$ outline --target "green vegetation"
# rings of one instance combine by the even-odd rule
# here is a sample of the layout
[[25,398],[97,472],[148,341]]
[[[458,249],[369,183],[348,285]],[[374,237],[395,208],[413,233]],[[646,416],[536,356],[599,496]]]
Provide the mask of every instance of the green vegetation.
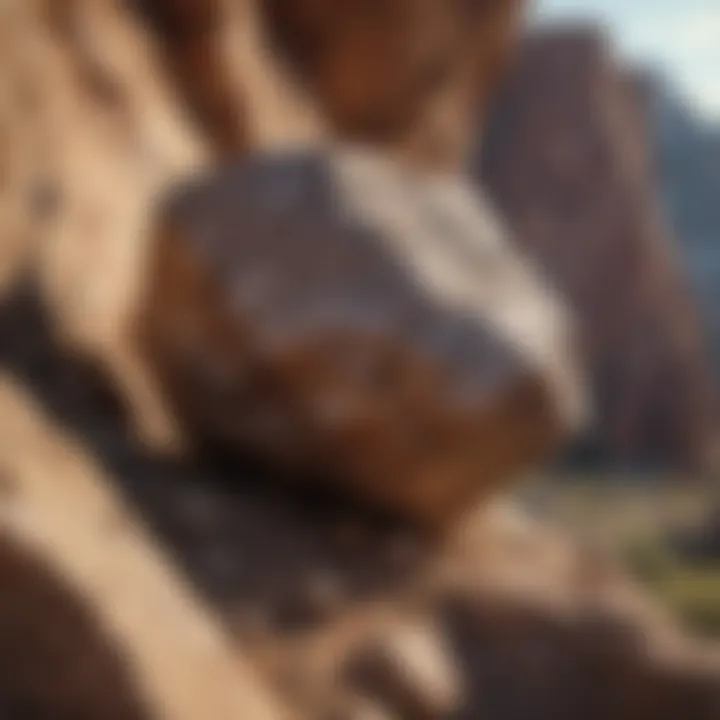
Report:
[[521,491],[521,497],[537,509],[573,529],[595,538],[601,538],[605,544],[613,548],[637,577],[643,583],[690,628],[702,635],[720,637],[720,559],[698,560],[683,556],[673,545],[671,538],[679,530],[698,528],[708,522],[708,513],[717,503],[717,492],[709,483],[686,478],[664,478],[615,474],[597,477],[589,475],[534,481]]
[[720,559],[715,563],[685,561],[676,554],[660,539],[633,542],[625,548],[624,556],[629,566],[641,581],[645,583],[653,592],[691,628],[703,635],[720,637]]

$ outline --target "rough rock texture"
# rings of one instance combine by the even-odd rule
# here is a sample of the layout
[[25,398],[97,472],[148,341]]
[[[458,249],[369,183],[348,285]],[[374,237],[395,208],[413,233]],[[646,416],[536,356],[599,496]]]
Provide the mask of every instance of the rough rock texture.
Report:
[[[88,376],[60,359],[42,331],[41,318],[32,308],[15,307],[1,320],[2,360],[22,386],[15,394],[21,404],[0,403],[0,418],[16,429],[11,442],[1,445],[0,467],[11,482],[20,466],[28,475],[88,473],[115,484],[131,498],[182,566],[202,597],[214,607],[248,658],[300,718],[387,718],[391,720],[445,719],[536,720],[588,717],[599,720],[674,720],[678,717],[716,720],[719,688],[718,648],[709,648],[689,639],[606,557],[500,501],[471,519],[441,549],[407,526],[335,497],[291,491],[241,465],[206,459],[196,466],[167,463],[140,453],[91,387],[82,390]],[[87,452],[100,461],[88,466]]]
[[443,0],[387,0],[378,4],[350,0],[268,0],[260,4],[278,53],[289,60],[289,70],[306,86],[334,131],[341,137],[375,145],[424,166],[439,169],[457,169],[462,163],[475,137],[478,113],[483,116],[518,42],[525,0],[470,0],[462,3]]
[[[83,601],[110,644],[117,648],[151,717],[193,720],[207,716],[222,720],[283,720],[286,716],[263,687],[254,670],[245,663],[235,643],[225,633],[145,527],[143,521],[103,473],[63,429],[52,425],[23,390],[6,377],[0,377],[1,430],[5,440],[0,459],[6,490],[0,510],[0,525],[15,541],[29,546]],[[12,642],[26,646],[28,657],[9,681],[35,682],[38,692],[52,685],[52,662],[62,663],[62,656],[42,655],[43,648],[27,628],[36,622],[42,630],[62,595],[46,597],[47,607],[33,606],[35,586],[26,587],[19,579],[2,597],[9,599],[2,620],[13,624],[13,607],[18,607],[19,636],[10,636],[5,650],[11,663]],[[84,646],[78,637],[78,662],[92,667],[91,649]],[[60,637],[61,649],[68,653],[71,640]],[[92,693],[93,677],[79,678],[75,682],[85,682]],[[18,453],[10,449],[23,447],[27,451]],[[54,648],[52,635],[46,641]]]
[[271,50],[262,13],[266,0],[195,0],[180,2],[173,0],[135,0],[134,7],[159,42],[165,67],[173,85],[179,89],[186,106],[203,131],[224,157],[244,154],[271,145],[275,146],[320,139],[322,123],[313,106],[289,78]]
[[[0,360],[5,371],[0,407],[2,488],[32,483],[59,493],[76,478],[119,488],[131,499],[238,641],[238,646],[299,715],[309,718],[415,720],[425,717],[520,719],[567,717],[624,718],[658,720],[689,716],[705,720],[716,719],[717,673],[698,647],[689,647],[662,618],[627,645],[610,632],[587,633],[587,596],[613,616],[612,627],[627,627],[609,610],[635,597],[632,626],[655,612],[620,578],[603,593],[580,593],[598,565],[569,541],[553,538],[522,520],[472,521],[479,538],[465,537],[441,552],[413,529],[325,493],[294,492],[236,462],[170,463],[145,454],[130,440],[113,396],[87,365],[66,353],[71,346],[115,369],[122,397],[149,391],[142,381],[128,381],[127,334],[136,292],[141,284],[149,222],[157,194],[222,151],[242,151],[248,127],[263,144],[284,141],[295,133],[277,93],[268,89],[256,57],[241,81],[253,100],[209,92],[211,108],[203,106],[206,88],[192,77],[174,74],[186,49],[193,75],[203,77],[234,43],[206,58],[200,23],[191,43],[156,45],[153,28],[141,25],[136,3],[105,0],[6,0],[0,4],[0,77],[0,92],[19,90],[23,100],[3,104],[2,143],[17,152],[0,201],[18,209],[19,223],[2,209],[2,253],[38,249],[43,306],[53,312],[49,319],[27,299],[1,307]],[[670,666],[645,648],[648,636],[673,639]],[[32,605],[33,589],[20,577],[1,597]],[[59,630],[48,610],[26,629],[53,640]],[[64,694],[53,697],[47,718],[61,718]],[[253,122],[232,127],[242,108],[252,108]],[[33,669],[12,666],[10,672],[26,672],[30,682],[41,682]],[[87,691],[103,691],[102,678],[94,674]],[[13,657],[0,645],[0,662],[13,663]],[[217,75],[233,87],[232,73]],[[547,657],[554,672],[543,674]]]
[[595,380],[598,409],[597,436],[601,453],[616,460],[691,462],[705,459],[713,429],[712,388],[699,321],[661,212],[647,144],[646,122],[605,41],[592,30],[545,31],[528,40],[516,73],[499,104],[474,172],[486,182],[514,230],[519,243],[540,261],[571,301],[584,328],[586,355]]
[[[148,434],[159,439],[165,430],[149,383],[126,340],[136,294],[141,286],[148,225],[156,199],[168,185],[207,162],[210,150],[190,122],[160,67],[157,52],[140,23],[112,0],[55,2],[14,0],[1,6],[1,25],[19,40],[3,48],[8,58],[1,71],[16,88],[15,121],[7,126],[6,142],[20,151],[24,147],[36,147],[36,153],[25,152],[21,162],[29,182],[18,189],[25,234],[9,231],[2,244],[9,246],[20,237],[42,283],[44,296],[55,317],[56,331],[68,347],[92,358],[108,369],[124,396],[131,398],[137,409],[137,424],[145,424]],[[23,146],[21,135],[28,131],[31,137]],[[9,177],[11,185],[18,185],[18,175]]]
[[[109,371],[122,396],[128,399],[141,434],[154,445],[167,445],[175,439],[172,423],[130,344],[128,334],[133,322],[135,302],[141,288],[154,208],[170,186],[229,154],[266,146],[302,142],[317,130],[311,115],[287,88],[266,52],[252,14],[253,4],[208,3],[208,14],[195,15],[203,3],[127,3],[116,0],[31,0],[9,0],[0,7],[0,32],[7,36],[0,50],[0,142],[3,148],[4,186],[1,198],[2,274],[9,281],[23,263],[32,260],[42,280],[43,292],[67,347],[92,358]],[[177,18],[183,8],[189,13],[184,23]]]
[[531,267],[508,247],[491,207],[473,197],[473,188],[459,179],[425,179],[370,154],[338,151],[259,159],[235,166],[179,193],[161,224],[157,253],[148,277],[149,293],[143,304],[143,344],[191,437],[205,436],[311,477],[328,478],[392,507],[443,524],[555,450],[583,419],[582,387],[574,365],[571,325],[560,302],[536,278]]
[[[350,98],[356,110],[367,104],[367,113],[394,114],[407,82],[425,85],[413,107],[424,117],[416,128],[405,127],[390,143],[405,155],[439,167],[457,163],[459,150],[469,138],[477,104],[484,105],[513,41],[519,10],[517,2],[473,3],[461,12],[442,3],[391,3],[378,15],[369,12],[366,24],[355,24],[351,3],[320,8],[339,23],[337,39],[357,28],[357,43],[338,43],[318,67],[305,65],[307,58],[294,55],[305,46],[305,20],[314,21],[310,6],[221,1],[115,0],[7,0],[0,9],[6,42],[2,42],[0,128],[7,182],[1,198],[2,274],[10,278],[34,251],[45,295],[68,348],[90,357],[110,371],[115,384],[132,409],[140,434],[154,446],[173,446],[177,440],[176,428],[129,341],[137,296],[142,290],[150,224],[158,199],[176,182],[225,158],[259,149],[316,142],[322,135],[325,116],[341,136],[350,130],[335,118],[333,99],[315,81],[317,74],[342,65],[364,74],[374,37],[398,57],[386,66],[398,69],[398,78],[383,72],[389,83],[377,96]],[[455,43],[483,47],[482,55],[466,67]],[[279,47],[284,58],[294,58],[309,99],[286,66],[275,57]],[[437,144],[440,160],[431,161],[425,146]],[[265,29],[272,19],[274,53]],[[349,50],[341,64],[333,54]],[[492,27],[493,43],[482,39]]]

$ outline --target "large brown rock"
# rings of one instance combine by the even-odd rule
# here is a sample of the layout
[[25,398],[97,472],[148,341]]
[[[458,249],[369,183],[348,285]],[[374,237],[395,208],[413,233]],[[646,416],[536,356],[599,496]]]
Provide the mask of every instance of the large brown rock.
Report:
[[335,479],[378,501],[431,520],[445,521],[474,500],[508,483],[508,476],[550,454],[581,418],[581,391],[573,363],[569,322],[561,305],[522,258],[508,247],[491,208],[459,179],[425,179],[377,157],[342,150],[261,158],[227,170],[178,194],[162,223],[144,306],[143,343],[191,435],[206,435],[298,471]]
[[590,28],[539,32],[527,41],[516,72],[499,103],[473,170],[494,197],[513,228],[516,242],[543,266],[576,311],[598,406],[595,442],[604,456],[615,460],[684,463],[702,461],[708,453],[715,428],[713,388],[698,316],[662,211],[641,103],[605,40]]
[[[475,108],[490,92],[485,86],[501,74],[492,66],[509,52],[519,10],[513,1],[449,12],[439,2],[422,5],[388,3],[380,15],[369,15],[356,44],[342,40],[354,28],[350,4],[320,8],[338,27],[338,42],[321,67],[310,66],[293,50],[304,41],[306,9],[300,4],[282,8],[255,2],[140,0],[66,0],[10,0],[2,5],[2,42],[0,131],[7,181],[0,200],[0,273],[10,279],[28,258],[40,274],[45,298],[53,313],[55,327],[70,351],[91,358],[106,370],[129,407],[138,435],[163,450],[177,445],[176,426],[129,340],[144,276],[151,222],[159,199],[174,184],[228,157],[267,148],[315,142],[323,136],[326,118],[338,134],[364,139],[338,120],[320,75],[336,65],[334,53],[348,51],[347,63],[363,74],[375,39],[392,54],[380,63],[382,70],[398,65],[398,77],[372,69],[374,80],[388,79],[386,89],[350,100],[357,112],[393,116],[406,86],[420,83],[436,59],[445,69],[411,106],[419,115],[416,129],[407,127],[389,143],[406,155],[437,167],[455,164],[474,128]],[[472,36],[483,58],[465,59],[452,40],[469,44]],[[436,20],[451,33],[434,39]],[[417,29],[407,36],[404,20],[412,20]],[[279,60],[295,57],[294,72]],[[385,31],[384,12],[395,18]],[[498,45],[482,39],[487,31]],[[275,43],[267,41],[269,23]]]

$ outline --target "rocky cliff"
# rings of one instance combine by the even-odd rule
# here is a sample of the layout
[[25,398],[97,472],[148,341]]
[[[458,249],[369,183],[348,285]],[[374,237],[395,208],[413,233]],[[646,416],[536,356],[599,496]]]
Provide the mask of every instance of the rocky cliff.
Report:
[[[11,222],[0,239],[20,266],[29,261],[38,269],[40,292],[4,294],[0,315],[0,518],[10,540],[0,540],[0,574],[4,578],[0,646],[0,714],[11,718],[122,717],[150,710],[173,720],[281,717],[265,694],[293,708],[289,718],[360,720],[606,718],[711,720],[718,717],[718,653],[690,640],[611,562],[590,554],[572,539],[531,521],[501,503],[472,515],[443,544],[375,509],[322,493],[285,487],[275,475],[217,456],[171,461],[144,450],[126,426],[114,400],[148,388],[128,378],[127,333],[160,196],[200,168],[211,172],[220,159],[295,136],[295,112],[280,111],[277,88],[263,73],[262,55],[231,16],[214,15],[218,8],[244,5],[213,0],[125,2],[118,0],[13,0],[0,4],[0,78],[9,94],[0,139],[14,151],[0,215]],[[474,4],[342,2],[345,8],[470,7]],[[99,382],[77,356],[94,358],[105,371]],[[213,351],[195,337],[188,350]],[[213,230],[212,220],[201,217],[198,231]],[[98,693],[109,706],[104,716],[97,712]],[[108,368],[119,386],[111,397]],[[255,699],[260,710],[238,709]],[[74,648],[65,633],[79,635]]]
[[678,248],[674,243],[654,169],[657,165],[645,103],[616,61],[609,43],[593,28],[571,28],[540,31],[529,39],[490,124],[489,132],[474,163],[474,173],[487,183],[521,243],[545,268],[576,308],[584,333],[584,348],[594,379],[598,415],[594,437],[588,441],[597,455],[616,461],[678,463],[696,462],[705,456],[713,435],[713,389],[703,333]]
[[679,249],[686,261],[694,292],[701,306],[703,317],[711,337],[716,363],[720,360],[720,322],[718,290],[720,283],[720,124],[698,117],[671,85],[657,78],[645,78],[644,95],[660,181],[669,216],[675,228]]

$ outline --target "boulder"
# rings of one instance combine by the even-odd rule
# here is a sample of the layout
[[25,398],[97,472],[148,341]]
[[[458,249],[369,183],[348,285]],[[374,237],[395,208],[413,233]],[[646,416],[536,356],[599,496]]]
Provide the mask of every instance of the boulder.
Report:
[[459,179],[424,178],[397,165],[358,151],[339,149],[256,158],[189,186],[170,201],[160,226],[139,321],[139,342],[190,437],[206,437],[235,450],[255,455],[298,473],[353,488],[369,499],[430,521],[444,523],[479,497],[507,484],[510,475],[551,454],[582,418],[582,393],[573,362],[570,322],[562,305],[522,256],[510,249],[490,206]]
[[[65,0],[9,0],[0,6],[0,143],[3,147],[3,174],[7,179],[0,202],[0,286],[12,283],[20,266],[28,264],[38,273],[57,334],[72,354],[82,354],[104,370],[127,406],[136,434],[157,450],[173,450],[179,445],[175,424],[130,341],[137,298],[143,288],[150,225],[160,196],[201,169],[253,151],[314,143],[334,133],[373,143],[379,140],[355,134],[337,118],[315,68],[292,49],[303,40],[306,9],[249,0],[228,3],[217,0],[133,0]],[[432,40],[437,19],[459,38],[462,24],[471,27],[475,44],[490,56],[490,44],[479,36],[494,27],[479,4],[471,13],[447,12],[443,3],[411,4],[389,3],[386,10],[397,15],[387,35],[382,14],[370,16],[359,43],[349,43],[349,64],[363,71],[377,37],[408,66],[397,81],[374,67],[375,81],[388,77],[389,85],[377,98],[360,96],[358,111],[394,115],[408,75],[415,86],[430,70],[425,57],[437,55],[444,66],[453,66],[450,39]],[[421,115],[383,147],[435,167],[453,167],[474,130],[475,114],[468,104],[483,103],[485,80],[460,80],[461,70],[450,69],[411,109]],[[322,8],[329,20],[341,12],[335,54],[347,46],[342,40],[353,27],[351,7],[346,3]],[[497,8],[509,33],[516,25],[514,3],[500,3]],[[416,14],[411,42],[402,30]],[[486,60],[478,58],[471,63],[480,74]],[[338,59],[331,53],[323,67],[334,67]],[[420,43],[422,58],[414,58],[414,44]],[[382,64],[392,68],[394,60],[388,55]],[[500,71],[487,70],[494,82]]]

